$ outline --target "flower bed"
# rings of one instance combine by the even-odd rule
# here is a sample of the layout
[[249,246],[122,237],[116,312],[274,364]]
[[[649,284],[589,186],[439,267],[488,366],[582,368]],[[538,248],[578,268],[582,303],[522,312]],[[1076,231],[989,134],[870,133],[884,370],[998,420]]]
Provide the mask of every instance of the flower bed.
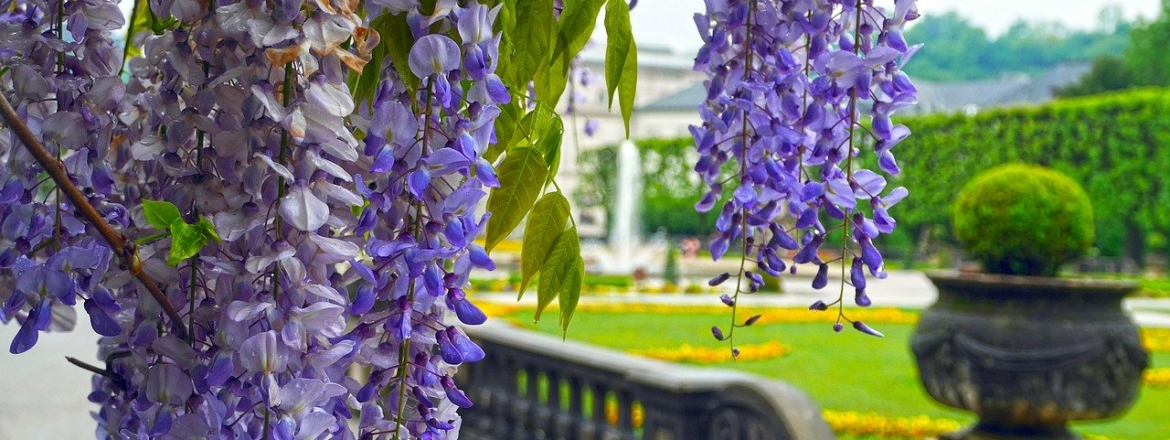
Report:
[[[679,315],[688,314],[722,314],[728,309],[724,306],[703,306],[685,305],[605,303],[603,304],[582,304],[577,307],[577,312],[612,313],[645,313]],[[754,325],[804,323],[831,323],[835,318],[835,314],[816,312],[804,308],[792,307],[750,307],[741,307],[738,314],[745,317],[756,315],[763,315]],[[913,324],[917,322],[918,316],[917,312],[893,308],[848,308],[847,315],[852,319],[877,324]],[[520,305],[483,303],[478,306],[489,316],[504,317],[532,310],[532,307]],[[555,311],[558,306],[552,305],[549,310]]]
[[836,411],[826,410],[821,413],[833,431],[839,435],[844,435],[856,437],[870,436],[884,438],[921,438],[936,437],[940,434],[960,429],[961,423],[957,421],[946,419],[933,419],[924,415],[912,417],[887,417],[872,413],[861,413],[850,411]]
[[1152,368],[1145,371],[1143,375],[1143,383],[1147,386],[1165,388],[1170,388],[1170,368]]
[[1145,328],[1141,330],[1142,345],[1151,353],[1170,353],[1170,328]]
[[[684,344],[677,348],[671,349],[658,348],[630,351],[631,354],[672,362],[707,364],[723,363],[728,361],[729,353],[726,347],[714,348]],[[762,344],[747,344],[739,346],[740,353],[736,359],[740,361],[761,361],[781,357],[789,353],[791,349],[787,346],[777,341],[772,341]]]

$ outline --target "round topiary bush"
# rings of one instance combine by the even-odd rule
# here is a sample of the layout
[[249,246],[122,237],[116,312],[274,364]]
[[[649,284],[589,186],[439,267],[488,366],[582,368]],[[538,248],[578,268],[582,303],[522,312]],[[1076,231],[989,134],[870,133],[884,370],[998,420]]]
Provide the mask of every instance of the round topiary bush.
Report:
[[1033,165],[1013,164],[996,167],[984,172],[967,183],[956,200],[953,214],[955,234],[969,256],[982,262],[986,271],[999,274],[1053,276],[1061,265],[1081,256],[1090,248],[1094,238],[1094,225],[1091,202],[1079,184],[1057,171]]

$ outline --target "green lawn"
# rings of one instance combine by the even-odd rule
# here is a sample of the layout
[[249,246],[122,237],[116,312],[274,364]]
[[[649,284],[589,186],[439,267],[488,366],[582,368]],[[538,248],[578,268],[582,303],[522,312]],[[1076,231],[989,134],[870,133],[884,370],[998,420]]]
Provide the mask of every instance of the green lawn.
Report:
[[[784,357],[763,361],[719,363],[712,368],[731,368],[781,379],[804,389],[825,410],[871,412],[891,417],[926,416],[960,421],[965,425],[974,419],[967,413],[942,406],[929,398],[918,382],[908,344],[913,326],[892,324],[874,325],[887,336],[883,339],[873,338],[848,329],[842,334],[835,334],[828,324],[768,324],[739,329],[736,334],[737,344],[757,344],[777,339],[792,348],[791,352]],[[568,334],[569,338],[621,350],[642,350],[652,348],[674,348],[684,344],[720,347],[708,330],[713,324],[725,328],[730,316],[717,314],[607,313],[584,310],[576,313]],[[1145,387],[1135,407],[1123,417],[1101,422],[1077,422],[1073,428],[1083,435],[1088,434],[1115,439],[1170,439],[1170,424],[1166,410],[1170,405],[1170,389]],[[532,324],[532,311],[527,310],[504,317],[524,327],[560,336],[560,328],[551,316],[537,325]],[[1170,354],[1156,354],[1153,359],[1153,365],[1170,365]]]

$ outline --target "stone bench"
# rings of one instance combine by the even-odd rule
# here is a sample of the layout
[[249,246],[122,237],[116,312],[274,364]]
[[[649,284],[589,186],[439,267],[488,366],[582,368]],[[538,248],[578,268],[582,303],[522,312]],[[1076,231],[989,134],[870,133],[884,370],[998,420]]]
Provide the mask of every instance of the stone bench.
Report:
[[572,440],[742,440],[787,439],[814,440],[834,438],[815,403],[803,392],[785,383],[737,371],[691,367],[637,357],[610,350],[518,329],[503,323],[492,322],[465,330],[487,353],[483,362],[462,366],[458,377],[475,406],[464,410],[461,439]]

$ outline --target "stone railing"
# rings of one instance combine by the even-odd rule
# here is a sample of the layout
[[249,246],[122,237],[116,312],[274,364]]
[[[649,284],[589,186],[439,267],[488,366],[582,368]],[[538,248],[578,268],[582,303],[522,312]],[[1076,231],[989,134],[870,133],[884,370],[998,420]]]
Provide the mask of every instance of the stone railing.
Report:
[[466,331],[488,354],[482,362],[461,366],[460,379],[475,405],[463,411],[462,439],[531,440],[744,440],[785,439],[814,440],[834,438],[816,405],[802,392],[782,382],[735,371],[689,367],[627,355],[622,353],[526,331],[500,323],[489,323]]

